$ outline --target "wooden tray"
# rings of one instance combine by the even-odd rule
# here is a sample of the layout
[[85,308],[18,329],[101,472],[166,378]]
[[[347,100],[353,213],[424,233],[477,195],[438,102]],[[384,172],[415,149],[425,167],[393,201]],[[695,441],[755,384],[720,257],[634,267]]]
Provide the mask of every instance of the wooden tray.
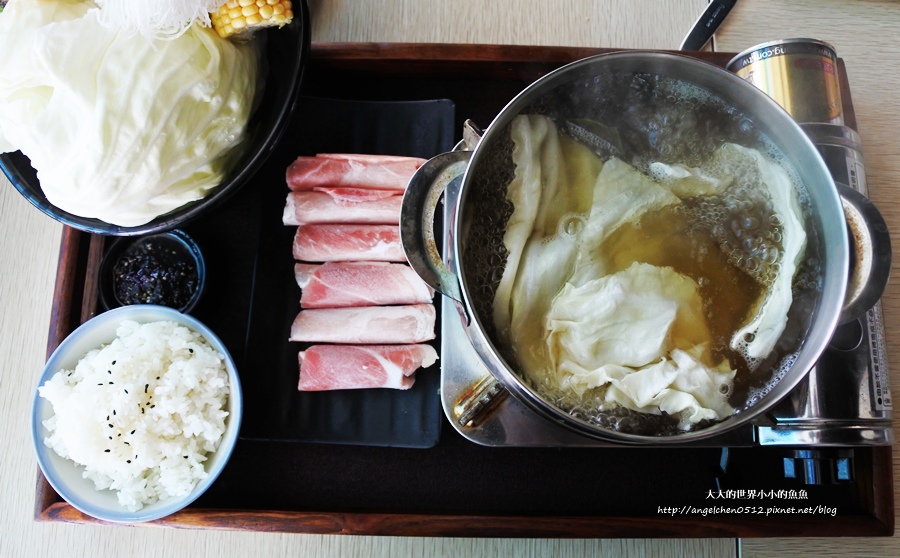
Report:
[[[781,536],[890,536],[894,529],[891,447],[856,448],[856,477],[851,483],[814,487],[792,484],[781,478],[780,449],[744,448],[730,450],[733,464],[721,487],[755,491],[788,488],[808,491],[806,500],[709,499],[722,473],[716,467],[722,451],[717,448],[686,449],[670,448],[554,449],[485,448],[466,441],[445,424],[439,445],[430,449],[378,448],[240,440],[228,466],[209,492],[183,511],[153,523],[169,527],[284,532],[425,536],[549,537],[758,537]],[[451,98],[456,104],[456,130],[469,118],[485,127],[499,110],[530,82],[563,64],[607,50],[580,48],[421,44],[314,44],[303,88],[304,95],[367,100],[405,100]],[[96,274],[106,239],[67,228],[63,232],[48,346],[48,355],[74,328],[97,312]],[[672,516],[663,507],[731,505],[752,507],[818,505],[838,506],[838,514],[774,515],[755,514]],[[34,517],[40,521],[98,523],[63,502],[39,473]],[[843,84],[844,115],[848,126],[856,126],[849,88]],[[723,67],[732,55],[719,53],[693,53]],[[242,382],[252,381],[252,371],[242,371]]]

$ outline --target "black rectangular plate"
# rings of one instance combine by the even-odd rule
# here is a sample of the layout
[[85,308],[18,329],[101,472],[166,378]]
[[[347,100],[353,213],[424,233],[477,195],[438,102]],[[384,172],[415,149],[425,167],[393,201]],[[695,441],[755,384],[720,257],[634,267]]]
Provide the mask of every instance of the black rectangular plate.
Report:
[[[454,104],[447,100],[396,102],[353,101],[303,97],[293,121],[276,150],[248,188],[255,189],[260,202],[259,227],[249,319],[241,379],[245,402],[241,437],[247,439],[313,442],[420,448],[433,447],[439,439],[442,413],[439,395],[440,363],[416,372],[416,382],[410,390],[374,389],[321,392],[298,392],[297,387],[299,370],[298,352],[309,345],[287,341],[291,324],[299,311],[300,288],[295,283],[291,250],[295,227],[284,227],[281,220],[287,191],[284,170],[298,156],[329,152],[405,155],[428,158],[453,147]],[[432,343],[439,348],[439,338]]]

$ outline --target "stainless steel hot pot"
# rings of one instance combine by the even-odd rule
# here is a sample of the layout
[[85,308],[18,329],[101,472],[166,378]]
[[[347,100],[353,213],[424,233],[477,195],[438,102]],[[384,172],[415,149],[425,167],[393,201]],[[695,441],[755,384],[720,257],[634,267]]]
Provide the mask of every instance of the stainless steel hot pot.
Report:
[[[505,107],[480,137],[468,140],[468,147],[440,155],[425,164],[411,181],[403,203],[401,234],[409,262],[421,277],[436,290],[455,300],[469,339],[490,374],[514,396],[542,416],[582,434],[619,443],[641,444],[682,443],[708,439],[757,419],[792,390],[813,367],[839,323],[855,316],[842,315],[842,309],[858,315],[868,308],[860,308],[860,297],[875,304],[888,278],[883,262],[890,260],[890,248],[883,220],[865,199],[848,190],[841,195],[816,148],[790,116],[768,96],[731,73],[697,59],[665,53],[632,51],[601,55],[574,62],[547,75],[526,88]],[[807,231],[817,239],[820,262],[820,289],[801,306],[795,301],[791,312],[801,314],[802,331],[788,329],[784,335],[801,335],[802,342],[791,365],[781,367],[783,373],[768,379],[763,395],[732,403],[736,411],[731,417],[697,430],[656,435],[615,430],[593,421],[577,418],[554,404],[520,378],[504,351],[491,336],[490,316],[480,315],[466,264],[466,250],[486,239],[470,237],[471,224],[477,219],[498,219],[485,213],[497,211],[472,199],[480,173],[494,172],[490,152],[514,116],[530,110],[561,89],[572,90],[574,84],[602,83],[604,76],[630,74],[669,76],[699,87],[724,101],[747,119],[756,130],[774,144],[805,186],[810,198]],[[450,254],[441,257],[434,239],[434,211],[446,190]],[[850,260],[881,264],[875,271],[868,263],[857,282],[863,284],[848,297],[848,276],[852,267]],[[858,234],[848,235],[847,207]],[[497,221],[496,226],[502,229],[506,223]],[[847,238],[854,239],[855,251]]]

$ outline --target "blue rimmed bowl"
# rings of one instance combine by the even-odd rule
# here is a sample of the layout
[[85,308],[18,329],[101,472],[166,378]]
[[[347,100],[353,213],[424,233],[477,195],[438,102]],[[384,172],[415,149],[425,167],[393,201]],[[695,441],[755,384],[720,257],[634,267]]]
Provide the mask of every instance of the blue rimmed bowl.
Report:
[[237,440],[242,418],[243,400],[238,374],[233,360],[222,342],[210,328],[194,318],[167,307],[150,305],[135,305],[122,307],[100,314],[83,324],[65,339],[48,359],[37,385],[41,386],[61,369],[71,369],[90,351],[110,342],[116,338],[116,331],[122,321],[134,321],[141,324],[160,321],[173,321],[201,334],[214,349],[224,355],[230,386],[230,391],[225,408],[229,414],[226,420],[226,430],[215,452],[208,453],[204,465],[207,476],[198,483],[189,494],[183,497],[171,498],[147,505],[138,511],[132,512],[118,503],[116,493],[110,490],[98,490],[92,481],[83,477],[84,467],[61,457],[52,449],[45,445],[44,440],[49,434],[43,423],[53,415],[52,405],[35,390],[32,409],[32,438],[38,462],[44,476],[55,491],[66,501],[84,514],[105,521],[117,523],[135,523],[156,520],[181,510],[196,500],[216,481],[229,459]]

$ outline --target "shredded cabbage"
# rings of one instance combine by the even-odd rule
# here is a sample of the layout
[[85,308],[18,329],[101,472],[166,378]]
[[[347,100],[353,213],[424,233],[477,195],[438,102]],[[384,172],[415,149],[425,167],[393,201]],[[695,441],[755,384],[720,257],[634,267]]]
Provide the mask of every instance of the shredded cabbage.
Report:
[[508,197],[515,209],[507,222],[503,242],[507,250],[507,262],[495,294],[493,309],[494,320],[500,332],[507,332],[512,318],[512,310],[510,306],[514,284],[526,243],[536,225],[538,209],[541,204],[542,186],[544,174],[549,174],[541,167],[543,144],[548,132],[554,133],[547,119],[539,117],[520,116],[512,121],[511,132],[515,147],[512,155],[516,168],[515,176],[508,188]]
[[137,33],[147,38],[170,39],[179,37],[195,23],[205,27],[211,27],[210,13],[216,12],[226,0],[96,0],[100,10],[100,21],[103,25],[112,29],[118,29],[132,34]]
[[579,239],[581,246],[575,273],[571,281],[579,286],[592,278],[607,274],[604,254],[601,248],[605,240],[614,232],[625,224],[637,222],[645,213],[671,205],[676,205],[682,203],[671,191],[655,182],[631,166],[617,158],[611,158],[605,164],[593,187],[593,199],[588,218]]
[[[571,270],[571,261],[575,254],[572,244],[563,239],[550,246],[543,241],[557,236],[567,218],[590,209],[592,188],[603,163],[584,146],[558,133],[557,127],[547,117],[522,115],[513,120],[511,132],[515,147],[512,155],[517,171],[507,191],[514,210],[507,224],[503,241],[507,251],[507,262],[496,293],[493,307],[495,324],[503,336],[520,334],[517,325],[532,321],[531,316],[549,303],[549,298],[562,287]],[[525,301],[541,307],[524,307]],[[512,300],[519,301],[517,309],[513,309]],[[532,264],[519,264],[526,257]]]
[[801,218],[802,212],[790,178],[782,168],[764,158],[758,151],[732,144],[728,144],[721,149],[729,150],[732,157],[749,159],[757,167],[761,181],[766,187],[773,203],[773,213],[782,224],[782,251],[778,273],[762,304],[753,319],[736,333],[731,342],[732,348],[743,350],[750,359],[762,359],[772,351],[786,327],[787,315],[793,301],[792,284],[794,275],[805,252],[807,237]]
[[503,241],[509,255],[494,300],[494,324],[502,339],[512,346],[524,374],[537,385],[580,398],[590,393],[607,403],[645,413],[675,415],[685,431],[701,420],[720,420],[734,413],[728,402],[736,373],[727,359],[713,355],[713,341],[697,282],[671,268],[636,261],[623,270],[612,261],[608,239],[626,224],[638,224],[644,215],[697,198],[721,197],[734,182],[738,167],[751,170],[771,201],[774,216],[782,223],[782,254],[776,278],[767,293],[732,338],[731,347],[741,351],[749,361],[767,356],[783,333],[792,301],[791,282],[806,243],[796,192],[786,172],[756,150],[726,143],[712,156],[714,175],[703,170],[658,162],[649,164],[649,176],[614,156],[604,162],[560,133],[553,121],[545,116],[521,115],[511,122],[515,175],[506,192],[514,207]]
[[668,267],[658,267],[643,263],[635,263],[629,268],[614,274],[596,278],[577,288],[569,282],[554,298],[545,319],[551,368],[560,386],[581,395],[588,389],[609,385],[604,394],[605,400],[640,412],[659,414],[660,410],[672,414],[681,413],[679,426],[684,429],[702,419],[722,419],[733,412],[724,395],[730,392],[735,374],[726,360],[713,367],[709,347],[710,339],[696,282]]
[[511,122],[515,175],[506,192],[514,207],[503,241],[508,253],[504,272],[494,298],[494,322],[498,332],[513,347],[525,374],[538,385],[582,397],[590,389],[601,388],[605,402],[645,413],[678,415],[680,428],[687,429],[701,420],[720,420],[734,413],[727,400],[736,373],[725,358],[718,363],[709,348],[712,342],[696,282],[670,268],[638,263],[612,274],[602,247],[606,239],[625,224],[638,222],[645,213],[681,203],[678,195],[707,193],[723,188],[728,182],[693,176],[687,169],[671,167],[658,168],[671,182],[659,183],[616,157],[602,163],[594,154],[561,134],[552,120],[544,116],[521,115]]
[[585,367],[596,368],[609,363],[633,367],[642,367],[667,356],[672,349],[680,347],[685,349],[709,343],[710,339],[696,282],[670,268],[635,262],[628,268],[614,274],[596,278],[580,287],[568,283],[555,297],[546,318],[551,358],[562,356]]
[[254,45],[237,45],[219,38],[213,31],[194,25],[176,40],[156,41],[105,27],[100,22],[98,9],[90,3],[67,0],[12,0],[0,16],[0,52],[16,53],[0,61],[0,151],[21,150],[32,162],[48,201],[64,211],[122,226],[137,226],[204,196],[223,180],[229,156],[244,138],[257,88],[258,53]]

